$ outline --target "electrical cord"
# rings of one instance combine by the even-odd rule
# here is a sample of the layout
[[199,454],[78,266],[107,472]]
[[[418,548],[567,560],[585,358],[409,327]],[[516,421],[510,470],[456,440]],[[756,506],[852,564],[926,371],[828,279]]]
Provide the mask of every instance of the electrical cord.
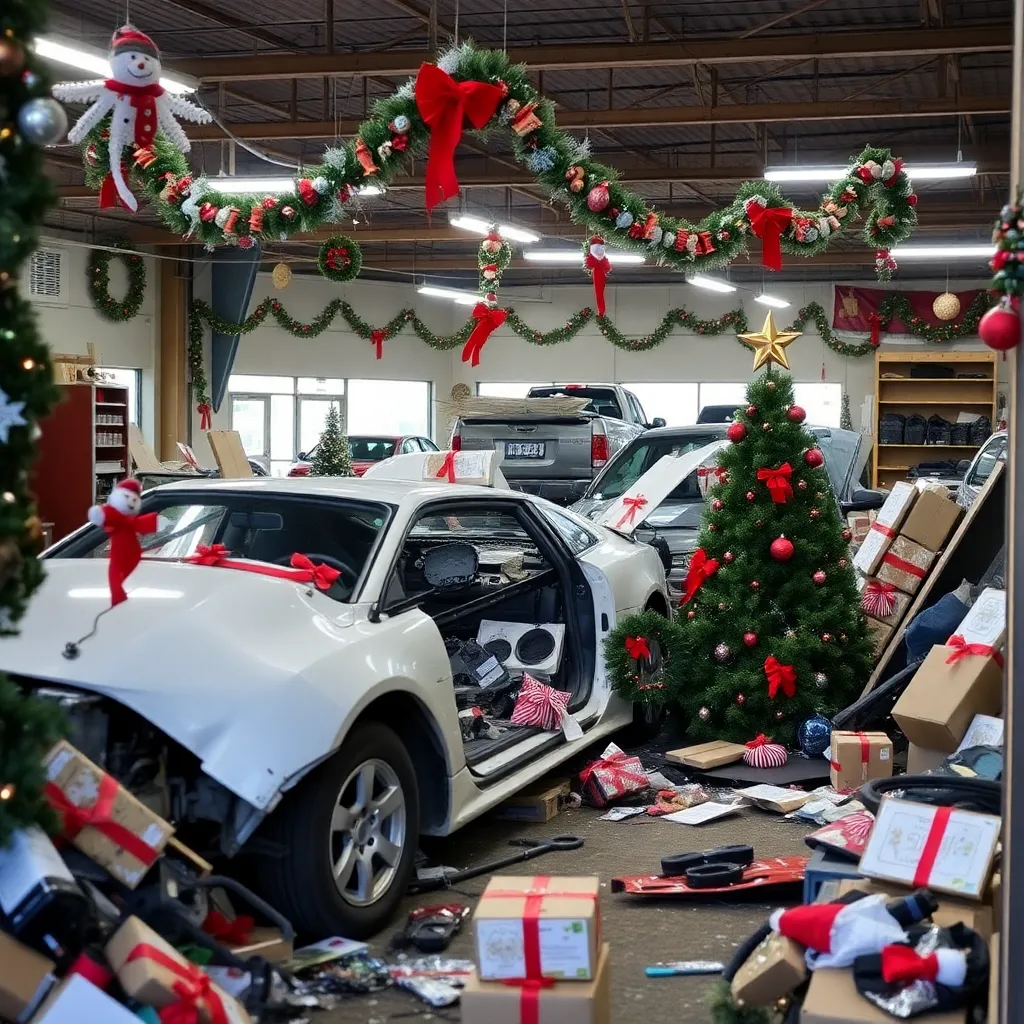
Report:
[[1002,808],[1002,783],[978,778],[970,778],[953,775],[917,775],[895,777],[871,780],[861,788],[859,796],[866,808],[873,813],[877,812],[883,796],[891,795],[938,806],[951,806],[962,809],[1000,816]]

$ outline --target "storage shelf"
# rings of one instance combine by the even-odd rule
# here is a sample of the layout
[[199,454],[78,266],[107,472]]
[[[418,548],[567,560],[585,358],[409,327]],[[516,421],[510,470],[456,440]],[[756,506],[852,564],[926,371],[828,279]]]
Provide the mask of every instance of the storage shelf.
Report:
[[909,377],[879,377],[878,382],[881,386],[888,383],[899,384],[911,383],[924,384],[934,384],[939,383],[946,384],[953,383],[974,384],[993,383],[994,378],[981,377],[967,378],[931,378]]
[[921,406],[983,406],[988,407],[992,405],[991,400],[958,400],[940,401],[926,400],[922,401],[909,399],[903,400],[880,400],[878,404],[883,405],[910,406],[914,407]]
[[894,466],[880,465],[876,468],[881,472],[908,472],[911,466]]
[[98,401],[94,403],[98,407],[106,407],[125,408],[127,407],[127,403]]

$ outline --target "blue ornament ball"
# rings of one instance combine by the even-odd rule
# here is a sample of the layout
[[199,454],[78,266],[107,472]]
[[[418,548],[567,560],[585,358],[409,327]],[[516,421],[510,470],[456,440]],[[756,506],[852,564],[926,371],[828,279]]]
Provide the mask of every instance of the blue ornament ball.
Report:
[[818,757],[829,747],[832,728],[831,722],[819,713],[803,721],[797,732],[797,740],[803,754],[809,757]]

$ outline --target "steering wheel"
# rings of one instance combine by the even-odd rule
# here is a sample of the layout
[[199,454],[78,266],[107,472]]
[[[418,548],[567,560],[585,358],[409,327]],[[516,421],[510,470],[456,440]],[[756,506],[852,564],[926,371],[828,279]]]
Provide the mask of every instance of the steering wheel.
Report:
[[[313,552],[300,552],[315,563],[323,563],[339,571],[342,575],[335,585],[339,584],[346,585],[350,591],[354,588],[359,576],[359,572],[343,560],[328,554]],[[276,559],[274,564],[291,567],[291,554]]]

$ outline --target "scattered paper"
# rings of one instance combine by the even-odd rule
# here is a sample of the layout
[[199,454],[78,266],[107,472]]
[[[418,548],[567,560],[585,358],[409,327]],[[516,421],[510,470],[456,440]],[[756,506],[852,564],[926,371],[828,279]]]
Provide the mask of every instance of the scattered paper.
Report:
[[615,807],[611,808],[604,814],[599,817],[599,820],[614,821],[621,821],[645,813],[646,808],[642,806],[638,807],[627,807]]
[[1002,718],[978,714],[974,718],[956,752],[979,746],[1003,747],[1004,723]]
[[698,825],[725,817],[739,812],[740,804],[724,804],[713,801],[709,801],[687,809],[663,816],[661,820],[666,821],[694,825]]
[[650,787],[654,790],[667,790],[677,788],[675,783],[673,783],[662,773],[658,771],[648,771],[646,773]]

